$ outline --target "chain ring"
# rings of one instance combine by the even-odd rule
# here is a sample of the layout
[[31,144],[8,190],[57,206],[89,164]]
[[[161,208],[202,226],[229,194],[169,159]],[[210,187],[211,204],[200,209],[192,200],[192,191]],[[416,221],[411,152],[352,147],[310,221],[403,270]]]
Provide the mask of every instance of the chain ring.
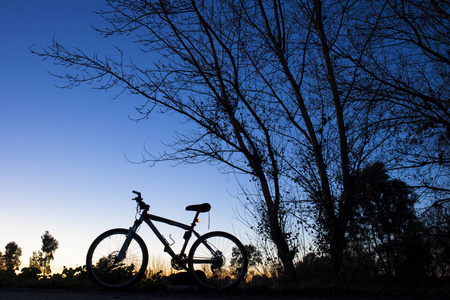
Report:
[[172,268],[173,268],[176,270],[187,270],[186,259],[187,259],[186,255],[182,254],[184,255],[178,255],[172,258],[171,263]]

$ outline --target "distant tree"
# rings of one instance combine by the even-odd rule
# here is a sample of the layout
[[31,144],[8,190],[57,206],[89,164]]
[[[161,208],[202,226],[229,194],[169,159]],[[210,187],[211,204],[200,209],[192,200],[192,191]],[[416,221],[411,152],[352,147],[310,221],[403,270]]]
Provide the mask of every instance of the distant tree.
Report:
[[[244,247],[246,251],[248,261],[248,265],[249,269],[252,267],[256,267],[261,264],[263,263],[263,256],[260,250],[257,249],[254,245],[248,244],[249,245],[244,245]],[[232,257],[230,263],[232,268],[236,268],[239,269],[239,267],[242,263],[242,258],[240,250],[236,248],[232,248]],[[249,272],[253,272],[251,269]]]
[[[248,265],[249,267],[253,267],[259,264],[263,264],[263,257],[261,251],[259,251],[254,245],[248,244],[250,245],[244,245],[244,247],[246,251],[248,261]],[[240,250],[236,248],[232,248],[232,257],[231,262],[230,262],[232,266],[241,264],[242,262],[241,256],[240,254]]]
[[42,269],[44,275],[47,275],[51,273],[50,262],[55,259],[54,258],[54,252],[58,249],[59,245],[58,241],[47,231],[45,231],[45,233],[41,236],[42,244],[41,250],[38,254],[40,265]]
[[263,257],[261,251],[257,249],[254,245],[247,245],[243,246],[245,247],[247,253],[248,261],[249,261],[248,264],[249,267],[254,267],[258,265],[263,263]]
[[6,269],[7,270],[17,270],[21,263],[20,258],[22,254],[22,249],[14,242],[9,242],[5,247],[5,252],[1,257],[1,262],[2,268]]
[[44,257],[42,251],[38,250],[39,251],[33,251],[32,255],[29,259],[29,266],[30,270],[32,268],[39,269],[42,274],[43,268]]
[[431,247],[431,252],[430,274],[436,278],[444,278],[450,276],[450,203],[447,201],[435,201],[433,205],[426,210],[421,216],[426,228],[425,242]]
[[359,254],[359,258],[363,257],[372,258],[368,261],[369,267],[376,261],[378,268],[382,273],[399,277],[410,280],[420,279],[426,276],[430,260],[429,249],[425,242],[425,228],[417,215],[415,208],[418,198],[406,183],[390,177],[387,172],[383,163],[376,162],[355,175],[355,211],[351,220],[348,240],[351,253]]

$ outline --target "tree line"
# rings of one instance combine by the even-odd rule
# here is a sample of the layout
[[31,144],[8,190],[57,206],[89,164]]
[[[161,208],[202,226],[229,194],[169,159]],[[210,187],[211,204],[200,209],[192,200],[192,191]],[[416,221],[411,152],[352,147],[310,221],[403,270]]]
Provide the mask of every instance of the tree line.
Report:
[[[108,0],[106,10],[97,12],[107,25],[95,29],[104,37],[118,36],[134,41],[140,54],[132,58],[126,55],[131,49],[114,48],[116,52],[89,55],[78,48],[68,48],[56,41],[41,50],[30,49],[36,54],[68,69],[63,75],[55,75],[65,81],[67,89],[86,83],[119,94],[126,92],[139,96],[142,101],[137,107],[138,120],[146,120],[153,113],[176,113],[187,124],[186,131],[177,134],[165,153],[147,153],[143,162],[152,164],[164,161],[217,164],[223,171],[236,173],[242,190],[243,218],[264,242],[274,246],[274,258],[280,262],[284,276],[292,280],[298,278],[298,262],[305,263],[299,255],[299,236],[304,228],[313,232],[316,256],[329,261],[334,280],[341,280],[352,261],[368,261],[380,272],[398,277],[401,268],[414,265],[415,259],[396,255],[402,249],[440,245],[438,256],[448,254],[450,143],[450,81],[450,3],[445,0],[344,0],[254,0],[250,1],[234,0],[142,0],[138,1]],[[435,274],[448,274],[448,256],[444,264]]]
[[[59,245],[58,241],[46,230],[41,237],[42,245],[40,250],[34,251],[32,255],[29,259],[29,266],[22,269],[22,274],[27,273],[32,273],[36,276],[41,273],[44,277],[51,274],[51,269],[50,264],[53,259],[54,261],[54,252],[58,249]],[[5,253],[0,252],[0,270],[2,270],[14,273],[17,269],[18,271],[21,264],[20,256],[22,255],[22,250],[16,242],[9,242],[5,247]]]

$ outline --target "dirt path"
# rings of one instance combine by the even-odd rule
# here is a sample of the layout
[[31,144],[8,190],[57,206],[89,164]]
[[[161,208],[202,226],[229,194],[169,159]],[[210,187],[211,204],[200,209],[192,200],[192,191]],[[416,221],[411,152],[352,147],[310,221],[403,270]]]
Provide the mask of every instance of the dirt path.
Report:
[[217,297],[213,295],[202,295],[199,293],[191,292],[187,293],[175,292],[171,293],[167,292],[161,293],[157,293],[151,292],[147,293],[139,292],[119,292],[96,290],[68,290],[48,289],[12,288],[0,288],[0,300],[80,300],[115,300],[119,299],[128,300],[180,300],[219,299],[217,300],[234,299],[231,297]]
[[180,291],[166,292],[121,292],[98,290],[69,290],[47,289],[35,288],[37,289],[25,288],[0,288],[0,300],[75,300],[115,300],[119,299],[128,300],[210,300],[235,300],[239,299],[252,300],[262,299],[273,300],[281,299],[285,300],[302,299],[307,299],[297,297],[257,296],[207,293],[191,291],[185,292]]
[[445,298],[433,297],[413,297],[377,296],[344,296],[346,295],[334,296],[280,295],[259,295],[219,294],[210,292],[206,293],[191,291],[185,292],[181,291],[165,292],[121,292],[98,290],[89,290],[45,289],[38,288],[34,289],[30,288],[0,288],[0,300],[115,300],[119,299],[126,300],[242,300],[331,300],[342,300],[346,299],[355,300],[397,300],[401,299],[414,300],[439,300]]

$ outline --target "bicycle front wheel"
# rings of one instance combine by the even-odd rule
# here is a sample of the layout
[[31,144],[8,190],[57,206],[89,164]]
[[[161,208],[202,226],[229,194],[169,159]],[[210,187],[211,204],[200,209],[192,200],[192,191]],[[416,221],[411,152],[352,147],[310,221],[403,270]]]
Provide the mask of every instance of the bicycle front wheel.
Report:
[[123,258],[119,258],[118,255],[126,239],[128,232],[126,229],[112,229],[102,234],[94,240],[88,251],[86,261],[87,270],[92,279],[99,284],[105,287],[117,288],[121,288],[129,286],[140,280],[145,273],[148,260],[148,251],[143,239],[136,234],[133,234],[132,238]]
[[189,253],[188,261],[189,269],[193,276],[203,285],[209,288],[218,289],[224,289],[233,287],[239,284],[244,278],[246,274],[248,262],[246,252],[244,247],[238,239],[232,235],[224,232],[211,232],[204,235],[195,241]]

